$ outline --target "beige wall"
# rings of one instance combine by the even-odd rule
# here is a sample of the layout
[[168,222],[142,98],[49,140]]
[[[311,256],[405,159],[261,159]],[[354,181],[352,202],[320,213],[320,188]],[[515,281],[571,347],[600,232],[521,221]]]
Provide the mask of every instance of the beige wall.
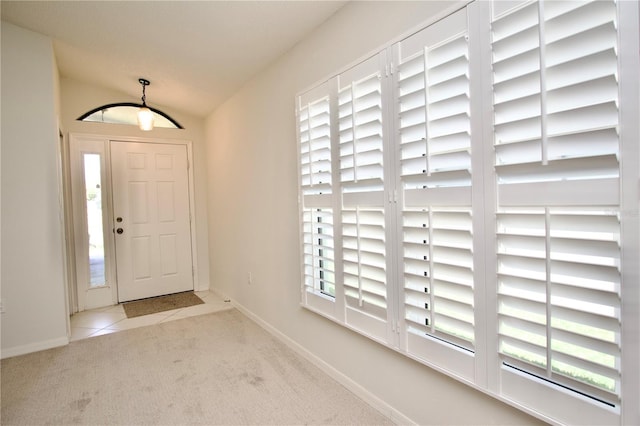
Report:
[[63,271],[61,210],[58,174],[58,118],[55,112],[59,110],[57,74],[50,38],[2,22],[1,122],[1,193],[2,197],[1,228],[1,287],[0,294],[5,312],[0,316],[2,357],[10,356],[64,344],[68,342]]
[[[209,117],[207,125],[209,180],[209,217],[212,287],[223,293],[342,374],[402,415],[420,424],[529,424],[536,420],[490,397],[331,322],[300,307],[300,255],[298,239],[297,179],[294,101],[296,93],[376,50],[387,42],[451,6],[452,2],[352,2],[266,70],[262,72]],[[250,271],[253,283],[249,284],[246,276]]]
[[[180,123],[185,129],[155,128],[150,132],[143,131],[134,126],[126,125],[110,124],[76,121],[77,118],[90,110],[106,104],[121,102],[139,102],[139,99],[132,98],[122,93],[95,86],[67,78],[61,78],[62,119],[63,129],[66,135],[72,133],[93,134],[111,136],[188,140],[192,142],[194,170],[195,210],[198,277],[198,282],[194,284],[197,290],[205,290],[209,288],[209,260],[207,214],[207,166],[206,162],[204,128],[204,119],[180,112],[167,107],[154,104],[149,94],[148,100],[150,105],[163,111]],[[131,85],[138,85],[137,79],[132,79]]]
[[206,159],[204,141],[204,119],[160,107],[184,126],[185,130],[155,129],[151,132],[143,132],[133,126],[76,122],[76,118],[88,110],[107,103],[133,101],[122,94],[60,77],[57,70],[51,38],[2,22],[2,149],[1,154],[2,212],[1,281],[0,294],[5,312],[0,317],[2,332],[1,342],[2,358],[66,344],[68,340],[66,296],[63,250],[62,202],[60,186],[59,128],[67,137],[70,132],[106,135],[188,140],[192,141],[194,162],[195,216],[197,229],[198,275],[197,289],[209,289]]

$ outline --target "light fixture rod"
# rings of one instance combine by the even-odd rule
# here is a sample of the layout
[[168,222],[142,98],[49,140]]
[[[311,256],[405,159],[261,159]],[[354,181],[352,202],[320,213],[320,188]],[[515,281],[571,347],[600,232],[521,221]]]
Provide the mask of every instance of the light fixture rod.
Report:
[[139,78],[139,82],[142,86],[143,91],[141,101],[142,99],[143,106],[146,106],[146,86],[150,85],[150,81],[146,79],[142,78]]

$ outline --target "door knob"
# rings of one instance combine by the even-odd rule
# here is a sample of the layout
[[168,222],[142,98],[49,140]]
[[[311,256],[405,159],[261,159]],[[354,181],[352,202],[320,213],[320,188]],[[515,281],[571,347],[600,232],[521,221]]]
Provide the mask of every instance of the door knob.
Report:
[[117,228],[116,232],[119,234],[122,234],[124,232],[122,228]]

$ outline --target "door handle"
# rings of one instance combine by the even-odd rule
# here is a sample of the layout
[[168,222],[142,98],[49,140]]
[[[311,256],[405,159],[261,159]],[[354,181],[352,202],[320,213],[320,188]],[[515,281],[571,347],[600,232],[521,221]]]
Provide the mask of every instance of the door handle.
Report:
[[116,232],[119,234],[122,234],[124,232],[122,228],[117,228]]

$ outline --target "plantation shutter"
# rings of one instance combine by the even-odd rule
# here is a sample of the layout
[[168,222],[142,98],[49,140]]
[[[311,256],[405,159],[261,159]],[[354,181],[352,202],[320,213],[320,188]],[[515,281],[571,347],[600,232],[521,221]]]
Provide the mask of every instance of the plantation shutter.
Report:
[[297,113],[298,123],[301,211],[303,271],[303,280],[305,292],[303,292],[303,303],[313,305],[313,295],[335,296],[335,262],[332,196],[333,192],[330,107],[329,84],[325,83],[311,91],[298,97]]
[[380,339],[386,339],[388,312],[386,251],[384,149],[383,114],[382,102],[383,90],[383,68],[384,54],[382,53],[361,63],[338,76],[338,114],[340,162],[340,180],[342,199],[342,232],[343,278],[347,323],[356,328]]
[[626,424],[638,418],[634,396],[638,394],[638,264],[639,242],[638,201],[638,3],[612,0],[564,1],[474,1],[297,97],[303,305],[390,348],[554,423]]
[[492,27],[495,167],[497,179],[498,320],[499,350],[505,364],[583,392],[614,405],[619,401],[620,364],[620,215],[618,78],[616,3],[612,1],[576,2],[555,2],[527,3],[513,10],[501,11],[502,4],[495,3]]
[[402,261],[404,305],[404,320],[407,328],[409,351],[425,358],[432,358],[433,351],[423,346],[421,341],[428,335],[469,350],[474,348],[474,302],[471,155],[471,136],[468,26],[466,8],[444,19],[394,46],[397,64],[397,113],[400,182],[402,194]]

